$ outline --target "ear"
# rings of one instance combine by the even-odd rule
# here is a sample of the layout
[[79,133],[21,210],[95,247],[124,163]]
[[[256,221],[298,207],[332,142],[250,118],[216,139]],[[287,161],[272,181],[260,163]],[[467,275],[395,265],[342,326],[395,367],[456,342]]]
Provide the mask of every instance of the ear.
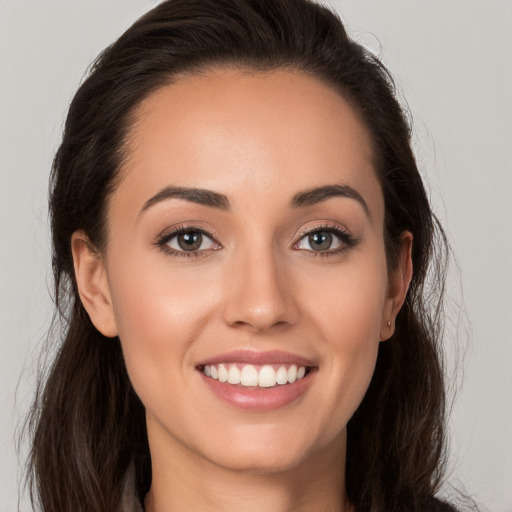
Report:
[[118,333],[106,271],[103,258],[94,247],[83,230],[78,230],[71,236],[71,246],[76,280],[81,301],[95,327],[106,337],[115,337]]
[[404,303],[411,280],[413,271],[412,258],[412,254],[413,234],[405,230],[401,235],[400,242],[401,245],[398,263],[392,272],[389,277],[388,294],[384,308],[381,326],[380,338],[382,342],[388,339],[393,335],[395,328],[395,320],[397,315]]

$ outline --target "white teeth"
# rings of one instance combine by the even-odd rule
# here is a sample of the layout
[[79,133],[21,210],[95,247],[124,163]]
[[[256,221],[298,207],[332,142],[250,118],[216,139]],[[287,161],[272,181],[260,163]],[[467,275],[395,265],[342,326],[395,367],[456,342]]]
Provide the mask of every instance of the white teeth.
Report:
[[227,382],[229,377],[228,372],[224,365],[219,365],[218,372],[218,380],[221,382]]
[[258,383],[260,387],[271,387],[276,385],[276,372],[271,365],[264,365],[260,370],[258,377]]
[[235,364],[218,364],[217,366],[211,365],[205,365],[202,372],[207,376],[224,383],[253,387],[257,386],[267,388],[294,382],[303,378],[306,373],[306,366],[289,365],[288,369],[285,365],[281,366],[276,370],[272,365],[264,365],[258,369],[254,366],[246,363],[241,369]]
[[279,385],[286,384],[288,381],[288,372],[285,367],[281,367],[277,370],[276,379],[277,384],[281,384]]
[[239,369],[238,369],[236,365],[232,365],[229,370],[228,375],[228,383],[233,384],[239,384],[241,381],[241,373]]
[[297,379],[297,366],[295,365],[291,365],[288,371],[288,382],[292,383],[296,381]]
[[250,365],[245,365],[241,372],[241,384],[244,386],[258,386],[258,371],[254,366]]

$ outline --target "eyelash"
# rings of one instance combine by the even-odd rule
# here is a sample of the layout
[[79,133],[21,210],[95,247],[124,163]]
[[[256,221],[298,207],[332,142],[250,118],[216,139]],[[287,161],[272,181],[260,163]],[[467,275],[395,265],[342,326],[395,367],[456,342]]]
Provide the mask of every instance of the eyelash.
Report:
[[191,258],[197,258],[206,256],[208,252],[206,250],[198,251],[179,251],[172,248],[167,245],[173,238],[181,234],[188,233],[198,233],[207,237],[220,246],[219,242],[217,242],[214,235],[207,230],[201,227],[190,225],[183,225],[174,229],[169,233],[164,234],[159,237],[155,245],[164,251],[164,253],[173,257],[190,259]]
[[298,241],[294,243],[294,246],[306,237],[315,233],[322,232],[327,232],[337,237],[341,242],[339,247],[334,249],[330,249],[323,251],[315,251],[307,249],[296,249],[302,251],[303,251],[312,257],[330,257],[342,254],[354,247],[358,244],[359,240],[355,237],[347,230],[337,225],[327,224],[323,224],[302,230],[299,237]]
[[[318,225],[311,228],[307,228],[302,231],[299,237],[292,247],[294,247],[306,237],[317,232],[327,232],[332,234],[338,238],[341,242],[340,247],[323,251],[315,251],[308,249],[295,249],[306,253],[312,257],[328,257],[344,253],[353,247],[358,244],[359,240],[352,235],[348,230],[343,229],[336,225]],[[164,234],[159,237],[155,244],[158,247],[166,254],[174,257],[187,259],[207,256],[209,251],[218,249],[191,251],[179,251],[172,248],[167,245],[173,238],[181,234],[188,233],[197,233],[208,237],[221,248],[220,243],[216,241],[215,236],[207,230],[201,227],[190,225],[183,225],[174,229],[169,233]]]

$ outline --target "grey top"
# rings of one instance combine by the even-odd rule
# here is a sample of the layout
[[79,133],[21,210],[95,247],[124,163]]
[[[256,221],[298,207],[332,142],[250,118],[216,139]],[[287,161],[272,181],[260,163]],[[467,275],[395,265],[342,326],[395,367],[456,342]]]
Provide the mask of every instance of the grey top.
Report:
[[[135,474],[133,467],[128,470],[125,482],[121,507],[120,512],[144,512],[143,506],[137,496],[137,493],[135,487]],[[457,512],[453,506],[446,503],[435,498],[431,498],[425,505],[424,512]]]
[[120,512],[143,512],[143,507],[138,498],[137,493],[135,487],[135,473],[133,467],[128,470],[124,486],[123,494]]

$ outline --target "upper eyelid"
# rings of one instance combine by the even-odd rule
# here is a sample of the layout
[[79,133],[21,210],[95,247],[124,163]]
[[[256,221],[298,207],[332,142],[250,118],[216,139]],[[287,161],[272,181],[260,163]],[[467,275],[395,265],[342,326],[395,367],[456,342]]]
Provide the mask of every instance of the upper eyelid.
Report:
[[[179,226],[165,230],[162,233],[156,240],[154,245],[165,253],[171,255],[176,258],[197,258],[208,255],[208,251],[222,249],[222,245],[218,242],[216,237],[206,228],[197,226],[179,225]],[[183,250],[172,247],[169,242],[180,234],[189,232],[198,232],[210,239],[215,244],[220,247],[213,249],[212,248],[190,251]]]
[[182,233],[193,232],[198,232],[209,237],[215,242],[221,245],[218,240],[218,236],[211,230],[200,225],[188,224],[184,224],[169,228],[165,230],[158,235],[157,240],[160,243],[165,243],[174,237]]
[[338,224],[323,223],[312,226],[301,228],[298,232],[295,233],[291,239],[292,241],[295,240],[295,242],[298,241],[304,237],[318,231],[329,231],[341,233],[352,236],[352,232],[346,227]]
[[[222,248],[223,244],[219,241],[219,237],[210,229],[199,224],[185,223],[164,230],[157,238],[156,245],[165,245],[174,237],[181,233],[192,232],[198,232],[208,237]],[[304,237],[319,231],[328,231],[333,232],[336,236],[336,233],[343,234],[350,238],[354,238],[352,232],[346,227],[342,225],[328,222],[323,222],[311,226],[303,227],[290,238],[290,242],[292,246],[299,242]]]
[[293,247],[301,242],[301,240],[316,232],[326,231],[330,232],[339,239],[343,247],[338,249],[321,251],[312,251],[308,249],[302,249],[308,252],[312,252],[316,255],[324,254],[325,255],[338,253],[348,249],[356,245],[360,242],[360,239],[353,234],[351,230],[343,226],[332,224],[325,224],[323,225],[317,225],[310,228],[304,228],[294,240],[291,247]]
[[330,231],[347,232],[348,234],[348,229],[345,228],[337,225],[317,225],[319,226],[315,226],[308,228],[306,228],[302,229],[299,233],[299,237],[302,236],[319,231]]

